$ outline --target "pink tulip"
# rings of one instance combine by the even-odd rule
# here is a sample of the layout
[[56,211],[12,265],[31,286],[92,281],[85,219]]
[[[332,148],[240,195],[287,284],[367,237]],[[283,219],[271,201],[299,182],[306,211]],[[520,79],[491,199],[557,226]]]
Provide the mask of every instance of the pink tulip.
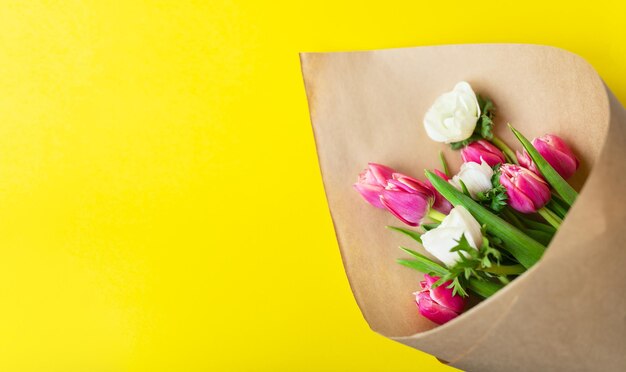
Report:
[[373,163],[369,163],[368,168],[359,174],[358,182],[354,184],[355,189],[364,197],[364,199],[372,205],[378,208],[385,208],[380,199],[380,195],[387,185],[387,181],[392,178],[392,176],[395,171],[392,169],[383,165]]
[[387,186],[382,192],[380,196],[380,202],[395,216],[403,222],[411,226],[418,226],[422,220],[428,213],[435,199],[435,195],[426,183],[399,173],[393,173],[392,179],[388,180]]
[[548,134],[541,137],[535,138],[532,142],[533,145],[549,164],[565,179],[566,179],[572,176],[578,168],[579,162],[575,155],[563,140],[559,136]]
[[[367,169],[360,174],[357,182],[354,186],[367,202],[376,207],[386,209],[403,222],[411,226],[418,226],[429,211],[436,199],[432,186],[424,182],[396,172],[390,168],[379,164],[369,163]],[[439,206],[445,209],[445,203],[440,201]]]
[[536,167],[529,154],[528,154],[526,150],[521,151],[523,152],[517,151],[516,152],[516,156],[520,166],[521,166],[531,171],[540,176],[542,175]]
[[466,299],[458,295],[453,295],[453,290],[446,287],[452,283],[449,281],[433,289],[432,286],[439,278],[424,274],[425,281],[420,281],[421,291],[413,293],[416,297],[416,303],[419,309],[420,314],[434,322],[441,325],[457,317],[464,310]]
[[461,151],[463,162],[474,162],[480,164],[482,163],[481,159],[485,161],[488,165],[492,167],[496,165],[505,163],[505,156],[499,149],[487,141],[485,140],[478,140],[464,147]]
[[503,164],[500,168],[501,172],[500,183],[505,187],[508,198],[508,204],[517,211],[524,213],[533,213],[542,208],[550,200],[551,194],[548,184],[539,176],[533,172],[525,168],[516,165],[508,164]]

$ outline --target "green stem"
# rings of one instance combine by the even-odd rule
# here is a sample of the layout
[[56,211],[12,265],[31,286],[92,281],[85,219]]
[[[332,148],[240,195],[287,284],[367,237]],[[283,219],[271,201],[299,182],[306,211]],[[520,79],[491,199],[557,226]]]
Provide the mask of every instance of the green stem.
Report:
[[498,280],[503,284],[506,285],[510,283],[510,281],[507,277],[503,276],[498,276]]
[[556,231],[552,225],[547,224],[534,220],[521,213],[512,211],[512,213],[516,215],[516,217],[522,221],[528,228],[545,232],[553,235]]
[[513,214],[510,210],[505,208],[503,211],[503,213],[507,220],[513,224],[513,225],[522,230],[526,229],[525,228],[524,224],[521,222],[519,218]]
[[470,278],[468,288],[478,295],[484,298],[487,298],[494,294],[505,286],[502,284],[489,281],[482,281],[474,278]]
[[515,164],[519,164],[517,158],[515,154],[509,146],[499,138],[495,136],[494,135],[491,141],[491,142],[497,147]]
[[562,221],[561,219],[552,212],[545,207],[543,207],[537,211],[544,219],[554,227],[557,229],[559,228]]
[[559,217],[564,219],[567,212],[559,203],[554,200],[551,200],[547,205],[548,209]]
[[461,205],[466,208],[481,225],[486,225],[486,231],[502,240],[504,244],[504,249],[514,257],[520,263],[528,268],[534,265],[541,257],[545,250],[545,246],[530,237],[508,222],[497,216],[475,201],[458,190],[448,182],[431,171],[425,170],[426,176],[435,189],[455,207]]
[[566,212],[569,211],[569,206],[561,197],[556,191],[552,190],[551,189],[552,197],[552,201],[562,207]]
[[487,272],[498,275],[519,275],[527,270],[520,264],[515,265],[498,265],[487,268],[482,268],[481,271]]
[[449,169],[448,164],[444,156],[444,155],[443,151],[440,151],[439,154],[440,160],[442,164],[443,170],[447,177],[451,177],[451,175]]
[[427,216],[434,220],[440,222],[442,222],[446,215],[432,208],[431,208]]

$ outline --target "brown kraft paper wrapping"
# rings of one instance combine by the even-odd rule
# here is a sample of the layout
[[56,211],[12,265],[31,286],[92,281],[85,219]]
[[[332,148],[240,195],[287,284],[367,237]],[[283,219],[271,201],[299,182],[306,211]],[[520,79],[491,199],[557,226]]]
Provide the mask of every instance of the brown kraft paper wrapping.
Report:
[[[625,151],[626,141],[626,112],[591,66],[580,57],[556,48],[531,45],[454,45],[361,52],[301,54],[302,68],[323,180],[346,272],[356,300],[367,322],[374,331],[409,346],[428,352],[458,368],[473,371],[626,371],[626,264],[624,194],[626,187]],[[422,247],[395,232],[385,229],[385,225],[402,226],[390,213],[370,207],[351,186],[369,161],[381,163],[423,180],[423,169],[439,168],[438,152],[443,149],[454,171],[459,169],[460,154],[428,138],[422,126],[423,115],[439,95],[450,90],[461,80],[468,81],[477,92],[493,99],[496,105],[496,133],[513,148],[522,149],[505,125],[509,121],[529,139],[547,133],[556,133],[570,143],[581,162],[581,168],[570,181],[581,193],[540,262],[497,294],[467,311],[457,319],[438,327],[418,314],[412,293],[419,288],[420,273],[397,264],[394,260],[407,256],[396,247],[404,245],[425,253]]]

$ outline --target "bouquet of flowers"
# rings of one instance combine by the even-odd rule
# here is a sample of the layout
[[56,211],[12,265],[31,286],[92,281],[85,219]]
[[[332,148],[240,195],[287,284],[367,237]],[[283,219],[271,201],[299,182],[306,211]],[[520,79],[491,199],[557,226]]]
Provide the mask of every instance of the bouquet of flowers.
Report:
[[301,54],[302,68],[323,183],[343,263],[355,299],[370,328],[386,337],[429,353],[457,368],[480,371],[621,371],[626,370],[626,280],[626,253],[621,232],[626,221],[625,197],[626,176],[626,111],[588,63],[574,54],[555,48],[532,45],[494,44],[409,48],[377,51]]
[[579,161],[563,139],[552,133],[529,141],[509,124],[525,150],[514,153],[508,145],[493,134],[495,107],[491,99],[476,94],[468,82],[459,82],[453,90],[440,96],[424,116],[424,129],[432,140],[450,145],[451,149],[459,149],[463,163],[456,174],[452,175],[444,156],[440,153],[442,170],[426,171],[426,180],[420,180],[395,171],[389,167],[371,162],[360,175],[354,187],[368,203],[377,208],[385,209],[407,225],[418,229],[388,227],[412,238],[424,248],[435,260],[409,248],[401,247],[413,259],[399,259],[397,263],[424,273],[420,290],[414,293],[420,314],[438,324],[443,324],[455,318],[464,310],[469,292],[486,299],[532,266],[539,260],[577,196],[577,192],[565,181],[578,169]]

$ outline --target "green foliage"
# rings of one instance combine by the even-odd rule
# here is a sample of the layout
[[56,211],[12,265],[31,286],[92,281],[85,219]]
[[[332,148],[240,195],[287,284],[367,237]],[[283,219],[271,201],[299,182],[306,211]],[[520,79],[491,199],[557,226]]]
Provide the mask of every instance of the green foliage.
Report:
[[479,192],[476,196],[477,201],[482,205],[498,214],[507,206],[507,202],[508,196],[507,196],[505,187],[500,183],[500,168],[498,164],[492,168],[494,168],[494,174],[491,180],[493,188],[484,192]]
[[472,247],[467,240],[462,234],[457,246],[451,249],[451,252],[458,252],[460,260],[454,266],[450,267],[445,275],[441,276],[439,280],[433,284],[433,288],[450,281],[448,288],[453,289],[453,295],[458,294],[464,297],[468,295],[466,289],[469,284],[469,280],[472,278],[482,281],[487,281],[496,276],[496,275],[484,270],[491,268],[494,264],[499,265],[502,256],[498,250],[491,246],[489,239],[483,236],[483,241],[481,246],[478,250]]
[[478,220],[478,222],[487,226],[487,230],[491,235],[501,239],[506,250],[520,263],[525,267],[528,268],[535,264],[541,257],[545,250],[544,246],[495,214],[458,190],[445,180],[430,171],[426,170],[426,176],[432,184],[442,195],[446,199],[455,206],[462,205]]
[[440,162],[441,162],[444,174],[448,177],[451,177],[451,175],[448,164],[445,158],[443,151],[440,151],[439,154]]
[[400,247],[400,249],[414,257],[414,260],[398,259],[397,263],[417,270],[423,273],[438,276],[447,275],[448,269],[444,267],[425,256],[417,252],[404,247]]
[[399,232],[410,237],[416,241],[421,244],[422,243],[421,236],[422,234],[416,231],[398,227],[388,226],[387,227],[388,229]]
[[[436,287],[450,281],[449,288],[453,289],[453,293],[464,297],[468,296],[468,289],[482,297],[486,298],[492,295],[502,288],[504,282],[508,281],[506,275],[519,274],[519,269],[525,270],[520,264],[516,270],[511,272],[511,266],[498,266],[506,253],[500,251],[502,244],[501,239],[487,235],[483,226],[483,240],[480,250],[474,249],[468,242],[464,235],[458,240],[458,245],[450,250],[459,253],[460,260],[452,268],[448,268],[438,263],[418,252],[404,247],[400,247],[404,252],[410,255],[413,259],[398,259],[397,263],[426,274],[436,276],[440,278],[432,287]],[[388,228],[408,236],[421,243],[421,233],[412,230],[388,226]],[[498,278],[501,282],[493,282]]]

